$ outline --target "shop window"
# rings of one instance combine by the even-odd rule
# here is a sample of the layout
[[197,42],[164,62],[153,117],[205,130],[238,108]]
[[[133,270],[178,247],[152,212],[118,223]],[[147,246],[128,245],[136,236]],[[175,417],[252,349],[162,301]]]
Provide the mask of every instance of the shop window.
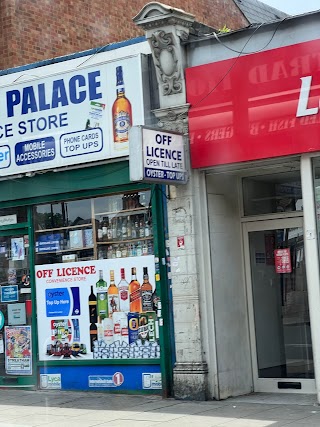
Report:
[[[51,361],[69,360],[72,365],[77,360],[142,359],[146,361],[160,358],[159,330],[157,317],[159,300],[156,288],[156,265],[153,253],[153,237],[150,198],[150,191],[135,191],[88,199],[66,201],[58,203],[45,204],[34,207],[36,264],[35,268],[36,284],[38,331],[39,361]],[[98,371],[97,367],[97,374],[89,376],[92,386],[96,388]]]
[[153,254],[153,237],[151,216],[150,191],[137,192],[125,193],[89,199],[75,200],[39,205],[34,208],[36,260],[36,265],[51,263],[83,261],[97,259],[121,258]]
[[245,216],[300,211],[303,209],[302,202],[302,195],[300,173],[299,171],[292,171],[282,173],[263,175],[244,178],[242,183],[243,185],[243,198],[244,214]]

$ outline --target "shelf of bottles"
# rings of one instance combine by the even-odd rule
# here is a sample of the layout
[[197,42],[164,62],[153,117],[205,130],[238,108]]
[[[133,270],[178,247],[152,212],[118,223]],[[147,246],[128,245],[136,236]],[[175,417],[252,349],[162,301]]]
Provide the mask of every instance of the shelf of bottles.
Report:
[[141,193],[129,193],[121,195],[111,196],[107,201],[105,210],[95,210],[96,228],[97,259],[102,259],[121,258],[148,255],[153,254],[153,236],[151,214],[151,208],[149,204],[150,195],[148,191]]
[[153,237],[150,198],[150,191],[142,191],[117,194],[89,199],[75,200],[39,205],[34,208],[36,264],[81,261],[97,259],[107,259],[140,256],[153,254]]

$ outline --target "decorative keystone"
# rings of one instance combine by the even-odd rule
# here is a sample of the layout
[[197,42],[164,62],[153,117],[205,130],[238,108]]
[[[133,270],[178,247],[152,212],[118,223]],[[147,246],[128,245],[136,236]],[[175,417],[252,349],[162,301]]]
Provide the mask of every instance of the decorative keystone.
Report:
[[185,103],[184,64],[184,51],[181,46],[181,41],[186,41],[189,36],[189,31],[194,21],[194,16],[179,9],[173,8],[157,2],[151,2],[146,5],[133,20],[135,24],[145,30],[152,52],[154,63],[156,70],[158,83],[160,88],[160,103],[162,107],[167,107],[172,103],[162,98],[171,95],[181,94],[182,95],[171,104],[173,105]]

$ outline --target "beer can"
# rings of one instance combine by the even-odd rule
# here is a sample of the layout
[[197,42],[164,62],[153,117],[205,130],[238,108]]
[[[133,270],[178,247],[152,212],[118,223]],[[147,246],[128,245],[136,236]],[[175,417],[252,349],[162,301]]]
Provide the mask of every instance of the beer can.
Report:
[[143,342],[147,340],[148,340],[148,318],[146,313],[141,313],[139,316],[139,337],[142,341]]
[[156,340],[156,313],[153,311],[149,311],[151,312],[146,312],[146,314],[148,321],[147,326],[148,324],[148,338],[150,342],[155,342]]
[[129,312],[128,315],[128,328],[129,344],[130,344],[137,341],[139,332],[139,313],[137,312]]

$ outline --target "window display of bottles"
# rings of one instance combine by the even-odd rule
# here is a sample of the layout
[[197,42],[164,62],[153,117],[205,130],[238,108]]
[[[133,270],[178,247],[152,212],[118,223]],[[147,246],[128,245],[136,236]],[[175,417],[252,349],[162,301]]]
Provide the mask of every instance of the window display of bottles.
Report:
[[139,215],[131,215],[112,217],[104,217],[99,221],[97,229],[97,242],[102,243],[100,242],[123,241],[137,239],[152,238],[152,228],[150,223],[150,219],[147,218],[146,214],[141,214]]
[[35,226],[35,250],[38,264],[49,262],[68,262],[84,260],[122,258],[154,254],[153,241],[153,232],[150,199],[150,191],[140,191],[67,202],[39,205],[34,208]]

